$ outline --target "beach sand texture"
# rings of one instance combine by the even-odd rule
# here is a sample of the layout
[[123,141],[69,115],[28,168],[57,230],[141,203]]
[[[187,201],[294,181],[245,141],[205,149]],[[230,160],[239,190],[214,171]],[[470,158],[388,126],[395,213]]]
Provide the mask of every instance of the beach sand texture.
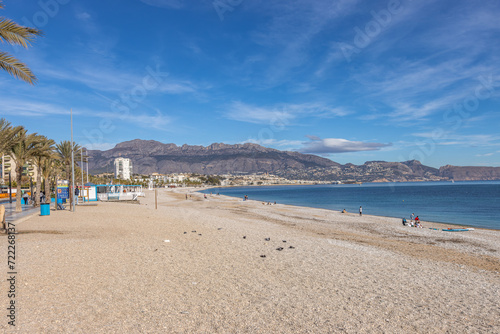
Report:
[[[425,229],[403,227],[399,219],[342,213],[326,210],[279,205],[270,205],[222,196],[210,196],[205,200],[203,194],[193,193],[187,201],[183,189],[163,190],[159,191],[159,207],[155,211],[154,192],[148,192],[139,205],[120,203],[104,203],[91,207],[77,207],[77,213],[52,211],[50,216],[34,216],[17,225],[16,261],[18,273],[16,304],[16,330],[7,325],[7,281],[1,280],[2,318],[0,332],[39,333],[500,333],[500,231],[477,229],[469,232],[453,233],[427,229],[444,225],[423,222]],[[4,258],[4,277],[6,276],[7,237],[0,236]]]

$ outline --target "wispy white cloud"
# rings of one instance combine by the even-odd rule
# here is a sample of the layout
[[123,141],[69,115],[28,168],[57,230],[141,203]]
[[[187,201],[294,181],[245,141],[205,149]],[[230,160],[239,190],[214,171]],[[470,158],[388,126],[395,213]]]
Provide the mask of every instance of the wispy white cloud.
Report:
[[235,101],[226,108],[225,116],[230,119],[245,122],[260,124],[288,125],[295,119],[303,117],[307,117],[328,118],[345,116],[350,114],[351,112],[345,109],[337,107],[330,107],[321,103],[287,104],[269,107],[261,107],[255,106],[237,101]]
[[[450,6],[432,1],[412,2],[403,4],[408,7],[400,14],[394,16],[392,21],[362,55],[356,58],[355,66],[350,66],[349,75],[344,82],[357,82],[352,86],[354,92],[365,102],[375,101],[381,107],[376,112],[359,115],[365,119],[385,119],[394,124],[406,126],[412,122],[427,122],[435,115],[444,112],[456,103],[460,103],[468,96],[473,94],[479,83],[478,76],[499,75],[498,67],[500,47],[495,41],[500,29],[497,21],[498,11],[497,5],[492,3],[478,4],[462,1]],[[347,64],[333,42],[323,62],[318,62],[316,75],[321,76],[330,68]],[[437,9],[444,9],[447,13],[438,19],[433,14]],[[411,53],[416,56],[400,56]],[[414,28],[418,21],[419,29]]]
[[20,116],[33,117],[41,117],[49,115],[69,115],[71,110],[61,106],[60,105],[37,101],[33,100],[29,101],[13,98],[6,98],[2,100],[2,115]]
[[412,135],[418,138],[423,138],[431,141],[439,145],[450,146],[477,147],[500,146],[500,135],[494,134],[460,134],[454,133],[450,131],[442,131],[438,133],[434,132],[430,132],[414,133]]
[[139,0],[142,2],[148,5],[149,5],[162,8],[168,8],[179,9],[183,7],[185,2],[186,1],[180,0]]
[[258,144],[258,145],[275,147],[286,148],[295,148],[303,143],[303,141],[295,140],[278,140],[271,138],[273,139],[257,139],[251,138],[239,143],[242,143],[240,144],[249,143]]
[[116,143],[105,143],[89,142],[91,143],[86,143],[82,145],[89,150],[96,150],[105,151],[114,148],[116,145]]
[[84,21],[86,21],[90,19],[91,19],[91,15],[89,13],[85,12],[80,12],[76,14],[77,19]]
[[245,4],[246,10],[262,13],[273,13],[270,20],[254,31],[251,35],[254,42],[267,49],[275,50],[278,52],[266,53],[266,64],[265,77],[256,82],[264,86],[275,86],[289,81],[290,76],[293,76],[294,70],[306,65],[311,60],[310,47],[316,37],[328,27],[334,25],[344,17],[356,10],[357,0],[319,1],[297,0],[299,1],[257,1]]
[[86,113],[87,116],[91,116],[91,115],[95,117],[106,118],[112,121],[114,120],[127,122],[143,128],[147,128],[161,130],[168,130],[168,125],[172,122],[172,118],[163,114],[161,111],[157,110],[155,115],[138,111],[131,113],[98,112]]
[[338,138],[325,138],[323,139],[316,136],[307,136],[311,141],[303,143],[303,147],[299,149],[300,152],[305,153],[323,154],[336,153],[356,152],[367,151],[373,151],[382,149],[382,148],[391,146],[393,144],[376,143],[372,142],[352,141],[346,139]]
[[250,123],[263,124],[269,124],[272,122],[279,122],[283,124],[289,124],[296,116],[289,111],[284,109],[260,107],[254,106],[237,101],[235,101],[226,109],[225,116],[229,119]]

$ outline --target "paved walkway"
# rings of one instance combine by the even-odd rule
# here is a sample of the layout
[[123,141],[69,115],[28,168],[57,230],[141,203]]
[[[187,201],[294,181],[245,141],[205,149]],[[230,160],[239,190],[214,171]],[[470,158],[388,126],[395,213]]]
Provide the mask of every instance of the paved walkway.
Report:
[[38,208],[33,207],[33,205],[26,205],[22,204],[22,212],[16,212],[15,210],[16,206],[16,202],[14,199],[12,203],[8,201],[0,203],[0,205],[4,205],[6,210],[6,221],[9,222],[13,222],[27,216],[37,212],[39,213],[41,208],[37,207]]

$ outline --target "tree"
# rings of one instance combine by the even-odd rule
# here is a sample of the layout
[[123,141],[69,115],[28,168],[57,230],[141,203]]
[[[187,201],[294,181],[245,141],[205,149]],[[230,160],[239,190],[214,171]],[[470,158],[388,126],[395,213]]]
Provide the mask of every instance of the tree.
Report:
[[45,192],[46,203],[50,204],[51,200],[51,191],[50,193],[51,185],[51,180],[55,188],[57,184],[57,178],[62,172],[62,166],[54,151],[53,156],[43,159],[42,164],[41,172],[43,177],[45,181],[45,187],[44,194]]
[[[73,162],[76,163],[80,158],[80,146],[73,142],[73,148],[70,141],[62,141],[56,145],[56,152],[58,156],[58,159],[61,163],[64,169],[67,180],[71,182],[72,178],[72,151],[74,155]],[[73,197],[74,189],[70,188],[69,194],[70,198],[70,203],[73,203]]]
[[5,119],[1,118],[0,121],[0,155],[7,152],[14,142],[14,138],[17,132],[19,132],[22,128],[21,126],[13,127],[11,126],[10,122],[6,121]]
[[22,177],[24,165],[30,162],[38,151],[38,147],[41,140],[40,136],[35,133],[28,134],[26,129],[22,128],[21,130],[17,132],[13,139],[14,143],[10,148],[10,154],[16,165],[16,179],[17,183],[16,204],[16,211],[21,213],[22,209],[21,203],[22,199],[21,189]]
[[[42,32],[35,28],[24,27],[9,19],[0,16],[0,41],[13,45],[19,45],[25,48],[29,47],[36,36],[41,36]],[[33,85],[37,81],[36,77],[26,65],[8,53],[0,51],[0,69],[4,70],[13,76],[26,82]],[[2,1],[0,0],[0,9],[4,8]]]
[[[35,198],[35,206],[40,206],[40,199],[42,176],[42,170],[46,160],[56,159],[54,152],[55,144],[54,140],[48,138],[40,135],[39,138],[39,143],[36,149],[34,156],[34,161],[37,168],[36,192],[37,196]],[[47,184],[48,179],[44,178]]]

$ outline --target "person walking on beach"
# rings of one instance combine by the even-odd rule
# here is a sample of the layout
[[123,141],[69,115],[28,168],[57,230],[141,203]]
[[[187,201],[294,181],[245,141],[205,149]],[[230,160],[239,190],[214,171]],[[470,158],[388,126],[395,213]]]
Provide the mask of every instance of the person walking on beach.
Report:
[[28,205],[29,194],[28,196],[27,192],[23,192],[25,193],[22,195],[23,201],[24,199],[24,204],[27,205]]
[[415,216],[413,212],[410,216],[410,219],[412,223],[413,221]]
[[75,189],[74,195],[75,193],[75,201],[76,205],[78,205],[79,189],[77,186]]
[[359,211],[359,215],[362,216],[362,206],[360,206]]

